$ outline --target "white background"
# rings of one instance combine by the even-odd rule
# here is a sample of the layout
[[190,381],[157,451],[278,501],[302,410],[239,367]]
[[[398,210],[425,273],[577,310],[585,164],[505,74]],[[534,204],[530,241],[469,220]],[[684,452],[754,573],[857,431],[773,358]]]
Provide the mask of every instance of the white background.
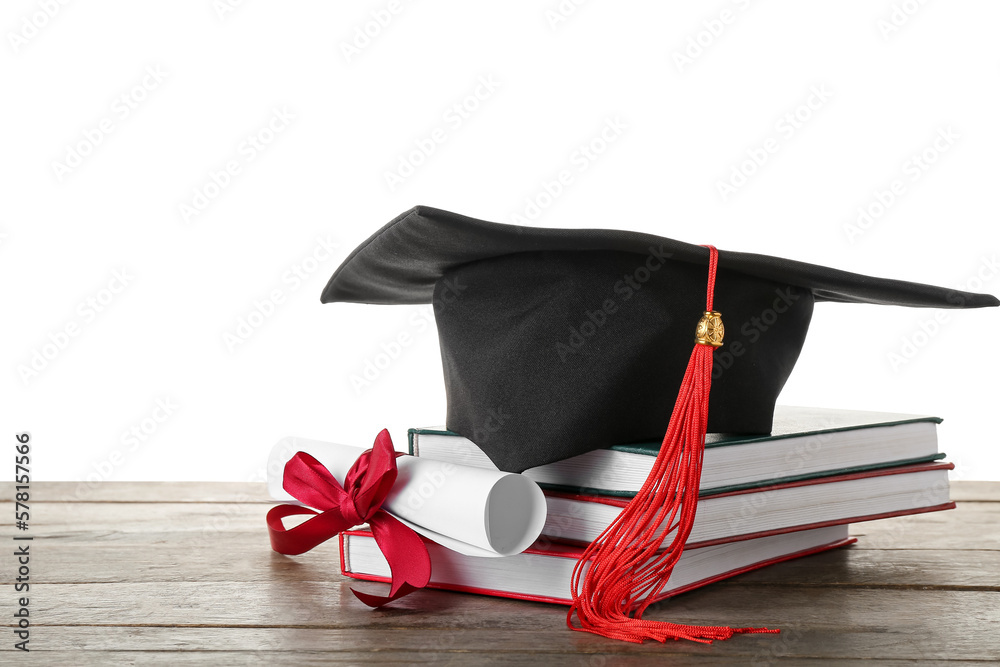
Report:
[[[990,2],[699,3],[589,2],[555,22],[557,3],[403,2],[387,22],[388,1],[355,3],[81,2],[43,11],[44,2],[7,0],[1,16],[0,308],[2,316],[1,432],[32,431],[37,480],[256,480],[270,446],[285,434],[369,446],[378,430],[387,426],[401,449],[407,427],[442,423],[445,403],[436,335],[425,308],[319,304],[320,290],[343,257],[385,222],[418,202],[505,223],[528,208],[560,170],[569,169],[573,182],[534,216],[533,224],[554,227],[621,227],[742,251],[769,253],[876,275],[1000,293],[996,193],[1000,106],[999,6]],[[998,310],[942,311],[820,304],[800,360],[781,398],[784,403],[942,415],[941,444],[965,479],[1000,479],[1000,455],[995,434]],[[724,201],[717,185],[771,137],[778,149]],[[844,231],[897,178],[905,189],[859,236]],[[411,174],[391,188],[385,178],[439,127],[444,138]],[[283,299],[244,342],[227,345],[226,338],[276,289]],[[957,138],[914,180],[911,161],[949,129]],[[609,120],[625,127],[593,161],[578,153]],[[211,177],[233,159],[241,169],[224,188],[213,189]],[[409,342],[388,365],[377,355],[402,333]],[[369,386],[351,384],[376,360],[386,366]],[[265,131],[276,109],[295,118],[272,136]],[[213,196],[196,216],[181,213],[206,188]],[[479,92],[465,119],[448,110]],[[117,293],[103,292],[122,269],[128,284]],[[271,141],[254,153],[244,141],[258,133]],[[805,119],[790,133],[784,116],[797,111]],[[799,109],[821,87],[830,97]],[[304,280],[291,278],[293,267],[314,269]],[[89,153],[67,171],[72,151]],[[102,122],[110,131],[88,148]],[[91,314],[87,299],[106,301]],[[157,412],[157,400],[177,407]]]

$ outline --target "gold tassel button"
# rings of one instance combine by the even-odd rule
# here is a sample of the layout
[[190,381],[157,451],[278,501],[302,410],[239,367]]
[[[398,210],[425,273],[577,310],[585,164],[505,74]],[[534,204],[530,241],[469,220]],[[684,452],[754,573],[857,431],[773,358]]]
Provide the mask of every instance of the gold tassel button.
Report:
[[705,311],[697,324],[695,341],[697,344],[708,345],[715,347],[719,347],[723,345],[723,339],[725,331],[720,312],[714,311]]

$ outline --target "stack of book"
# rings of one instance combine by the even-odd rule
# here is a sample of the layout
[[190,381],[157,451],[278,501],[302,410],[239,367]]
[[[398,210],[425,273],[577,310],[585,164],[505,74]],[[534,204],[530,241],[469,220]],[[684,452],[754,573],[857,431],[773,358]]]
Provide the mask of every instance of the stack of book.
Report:
[[[667,597],[763,566],[850,544],[847,524],[954,508],[949,496],[948,472],[952,467],[937,448],[937,417],[777,406],[772,434],[765,436],[707,435],[697,517],[684,552],[660,598]],[[649,473],[659,447],[659,442],[610,447],[525,471],[544,489],[549,513],[540,539],[521,555],[498,558],[472,558],[428,542],[433,571],[430,587],[568,604],[571,598],[570,577],[584,546],[598,537],[639,489]],[[439,427],[409,430],[409,447],[411,455],[477,467],[494,468],[490,460],[469,440]],[[351,578],[389,582],[389,567],[368,531],[343,532],[340,545],[342,572]]]

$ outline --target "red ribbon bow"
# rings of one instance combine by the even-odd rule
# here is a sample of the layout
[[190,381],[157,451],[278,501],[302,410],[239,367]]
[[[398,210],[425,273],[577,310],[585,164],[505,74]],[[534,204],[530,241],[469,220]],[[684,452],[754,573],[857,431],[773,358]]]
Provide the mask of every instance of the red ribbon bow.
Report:
[[[287,555],[297,555],[308,551],[343,531],[367,522],[377,544],[388,562],[393,577],[389,596],[384,597],[351,591],[364,603],[372,607],[380,607],[427,585],[431,571],[430,559],[425,545],[417,534],[381,508],[397,477],[396,456],[389,433],[384,428],[377,436],[373,448],[364,452],[351,467],[342,486],[318,460],[304,452],[298,452],[285,464],[283,488],[299,501],[320,511],[286,503],[270,509],[266,518],[272,547],[276,552]],[[292,529],[284,528],[282,518],[296,515],[315,515]]]

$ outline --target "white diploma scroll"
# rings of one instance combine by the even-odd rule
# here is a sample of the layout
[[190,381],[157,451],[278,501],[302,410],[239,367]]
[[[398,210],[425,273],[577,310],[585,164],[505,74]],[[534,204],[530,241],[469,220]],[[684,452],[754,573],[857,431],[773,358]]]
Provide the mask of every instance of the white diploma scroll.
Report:
[[[466,555],[491,557],[515,555],[522,552],[538,538],[546,520],[546,503],[542,492],[535,482],[523,475],[460,465],[404,455],[396,459],[398,473],[396,481],[382,508],[416,532],[441,545]],[[365,448],[323,442],[301,438],[287,437],[278,442],[272,450],[267,468],[269,494],[278,501],[301,504],[283,489],[282,483],[285,464],[299,451],[310,454],[323,464],[340,483]]]

